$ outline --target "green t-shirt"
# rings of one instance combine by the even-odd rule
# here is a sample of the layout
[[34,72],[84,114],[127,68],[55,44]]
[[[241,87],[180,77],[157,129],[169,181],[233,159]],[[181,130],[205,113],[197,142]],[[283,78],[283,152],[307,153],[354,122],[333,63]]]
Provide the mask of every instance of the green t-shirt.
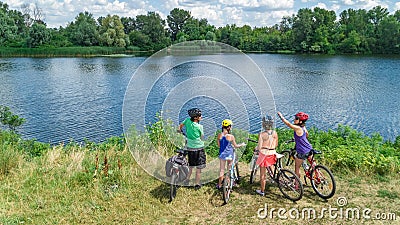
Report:
[[200,148],[204,147],[204,143],[201,139],[201,138],[203,135],[203,126],[196,122],[191,121],[190,118],[188,118],[183,121],[183,125],[184,125],[186,129],[187,143],[187,147],[190,148]]

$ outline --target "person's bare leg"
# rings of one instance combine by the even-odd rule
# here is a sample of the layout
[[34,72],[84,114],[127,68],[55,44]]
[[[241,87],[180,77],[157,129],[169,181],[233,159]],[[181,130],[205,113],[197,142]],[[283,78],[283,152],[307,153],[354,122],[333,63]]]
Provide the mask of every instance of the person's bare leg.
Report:
[[201,174],[201,169],[197,168],[196,170],[196,174],[195,183],[197,185],[202,185],[200,184]]
[[220,159],[220,171],[219,176],[218,187],[221,187],[222,186],[222,182],[224,177],[224,171],[226,162],[227,161]]
[[266,178],[266,167],[260,167],[260,183],[261,191],[264,192],[265,192]]

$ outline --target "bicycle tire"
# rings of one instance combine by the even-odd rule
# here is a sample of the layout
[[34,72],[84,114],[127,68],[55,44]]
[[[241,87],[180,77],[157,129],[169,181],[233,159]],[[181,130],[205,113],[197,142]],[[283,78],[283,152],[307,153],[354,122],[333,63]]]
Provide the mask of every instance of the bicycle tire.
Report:
[[231,178],[230,173],[226,173],[226,174],[223,181],[223,199],[225,204],[227,204],[230,198],[230,195],[232,187],[231,182]]
[[170,202],[173,201],[173,200],[176,196],[177,191],[177,187],[176,183],[177,185],[178,174],[174,172],[173,173],[171,177],[170,190]]
[[[335,194],[336,188],[336,183],[333,175],[331,171],[325,166],[321,165],[317,165],[311,172],[311,184],[313,189],[319,197],[324,198],[322,199],[327,199],[331,198]],[[323,191],[327,191],[326,193]]]
[[301,199],[303,195],[303,186],[300,180],[295,174],[295,173],[289,170],[285,169],[281,169],[278,173],[277,182],[278,180],[278,186],[280,190],[284,196],[292,201],[297,201]]
[[253,156],[253,158],[251,160],[252,163],[251,164],[252,166],[250,176],[250,184],[253,184],[256,178],[256,176],[258,168],[256,164],[256,157]]
[[285,156],[281,158],[280,163],[280,168],[289,169],[292,167],[293,168],[294,159],[292,155],[291,157],[291,150],[285,150],[280,153],[281,154]]
[[241,178],[239,174],[239,166],[237,162],[235,165],[236,170],[235,168],[236,178],[237,178],[236,181],[237,184],[240,184]]

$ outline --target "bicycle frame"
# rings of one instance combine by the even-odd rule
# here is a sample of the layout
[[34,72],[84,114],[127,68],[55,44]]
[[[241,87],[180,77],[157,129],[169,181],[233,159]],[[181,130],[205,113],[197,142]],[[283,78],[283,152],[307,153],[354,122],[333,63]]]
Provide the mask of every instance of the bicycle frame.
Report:
[[236,176],[236,172],[238,171],[235,171],[236,167],[236,152],[234,152],[233,157],[232,159],[228,159],[226,160],[231,160],[230,165],[230,167],[228,162],[227,171],[225,174],[223,184],[223,199],[225,204],[227,204],[229,200],[232,189],[235,184],[238,180],[240,178]]
[[[335,194],[336,188],[336,183],[333,175],[331,171],[326,167],[317,163],[315,156],[316,154],[320,154],[323,152],[312,149],[307,158],[307,161],[303,161],[303,165],[302,165],[304,172],[304,181],[307,185],[307,177],[310,181],[313,189],[317,195],[324,199],[330,198]],[[292,165],[296,156],[296,151],[295,147],[290,149],[282,151],[282,155],[288,153],[288,158],[286,162],[285,166],[289,166]],[[288,143],[290,142],[285,142]]]
[[[171,168],[171,173],[170,192],[170,198],[169,200],[171,203],[176,196],[178,183],[180,168],[181,165],[175,162],[173,162],[173,164]],[[186,157],[187,152],[185,150],[181,149],[176,151],[178,152],[178,157]]]
[[[306,169],[303,167],[302,167],[304,171],[306,177],[310,179],[310,180],[312,179],[311,175],[311,171],[314,170],[317,163],[314,157],[316,155],[313,153],[307,157],[308,167],[309,165],[308,169]],[[296,154],[296,150],[297,149],[293,148],[291,149],[290,150],[290,158],[289,160],[294,162],[294,159]],[[292,164],[291,162],[290,164]]]

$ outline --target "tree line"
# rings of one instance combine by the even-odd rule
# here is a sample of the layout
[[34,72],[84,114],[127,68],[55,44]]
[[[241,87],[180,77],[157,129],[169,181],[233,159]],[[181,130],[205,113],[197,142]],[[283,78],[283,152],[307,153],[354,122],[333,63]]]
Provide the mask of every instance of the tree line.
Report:
[[286,52],[336,54],[346,53],[355,54],[400,54],[400,9],[390,14],[386,8],[377,6],[369,10],[361,9],[348,9],[343,11],[337,16],[335,12],[317,7],[313,9],[305,8],[298,10],[297,14],[283,17],[279,23],[269,27],[252,27],[248,25],[240,26],[229,24],[222,27],[216,27],[210,24],[206,18],[194,18],[189,11],[177,8],[171,10],[165,21],[157,12],[149,12],[145,15],[138,15],[134,17],[121,17],[117,15],[108,15],[104,17],[94,18],[92,14],[86,11],[78,14],[73,21],[69,22],[66,27],[48,28],[41,10],[36,4],[33,8],[26,4],[21,7],[21,11],[15,10],[10,10],[7,4],[0,2],[0,47],[25,48],[52,47],[91,46],[121,47],[134,50],[156,51],[175,43],[194,40],[209,40],[225,43],[244,51],[277,52]]

